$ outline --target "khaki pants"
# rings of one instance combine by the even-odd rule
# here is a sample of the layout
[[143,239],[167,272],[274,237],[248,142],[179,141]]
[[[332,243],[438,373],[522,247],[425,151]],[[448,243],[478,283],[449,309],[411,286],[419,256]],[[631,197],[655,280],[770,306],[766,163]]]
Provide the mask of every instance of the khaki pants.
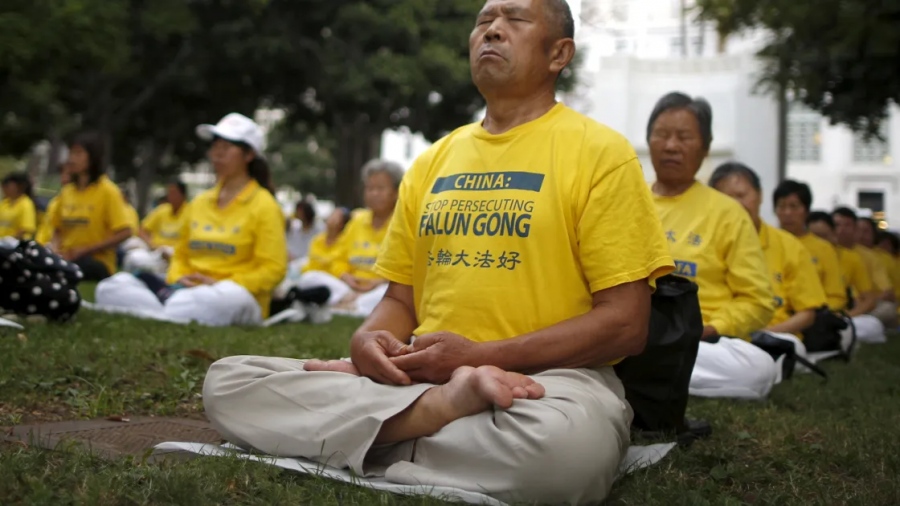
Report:
[[383,422],[404,410],[433,385],[424,384],[402,387],[381,385],[366,378],[340,373],[303,371],[303,360],[238,355],[213,363],[204,383],[203,400],[210,423],[228,440],[242,447],[282,457],[302,457],[367,476],[383,476],[389,481],[406,485],[447,486],[484,493],[506,502],[574,503],[597,502],[606,497],[616,477],[619,464],[629,444],[629,427],[633,413],[624,398],[624,391],[612,368],[553,370],[532,376],[547,389],[545,397],[539,400],[517,400],[509,410],[491,410],[453,422],[432,436],[393,445],[372,447]]

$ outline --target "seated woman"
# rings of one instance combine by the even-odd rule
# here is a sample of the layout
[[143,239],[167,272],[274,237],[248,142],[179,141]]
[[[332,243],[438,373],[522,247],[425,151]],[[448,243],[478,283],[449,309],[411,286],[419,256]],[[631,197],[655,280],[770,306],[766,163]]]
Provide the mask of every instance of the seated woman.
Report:
[[33,239],[37,228],[36,217],[36,209],[31,193],[31,183],[27,174],[23,173],[12,173],[3,178],[2,183],[3,198],[0,202],[0,238],[11,237],[18,239]]
[[286,229],[287,233],[288,248],[290,260],[292,262],[304,259],[308,256],[311,243],[315,237],[324,232],[325,226],[317,218],[315,208],[311,203],[302,200],[297,202],[293,219],[288,220]]
[[778,337],[792,341],[798,354],[805,357],[806,351],[802,343],[803,332],[814,324],[816,310],[827,306],[827,298],[809,252],[800,241],[790,233],[768,225],[759,216],[762,199],[761,185],[757,174],[745,165],[735,162],[719,165],[709,180],[709,186],[733,198],[747,210],[758,232],[760,241],[764,251],[774,297],[775,314],[764,330]]
[[184,219],[187,213],[187,187],[182,181],[176,180],[167,184],[165,201],[148,214],[140,225],[137,241],[137,246],[126,253],[123,265],[125,271],[138,272],[143,271],[165,276],[168,269],[170,260],[179,241]]
[[99,305],[125,307],[174,321],[192,321],[211,326],[245,325],[260,324],[268,313],[272,290],[286,273],[287,253],[282,212],[269,190],[268,166],[262,157],[263,133],[258,125],[243,115],[231,113],[216,125],[200,125],[197,130],[201,139],[213,141],[207,155],[217,175],[217,185],[197,197],[187,210],[166,283],[152,276],[121,273],[98,285],[96,295]]
[[712,138],[712,112],[706,100],[691,98],[681,93],[670,93],[659,100],[650,117],[647,134],[651,158],[657,178],[652,187],[654,198],[676,266],[676,273],[698,283],[704,329],[690,385],[690,394],[711,397],[764,398],[777,380],[778,370],[770,355],[749,342],[750,333],[767,327],[774,314],[773,295],[762,249],[756,230],[747,212],[733,200],[695,180],[696,175],[708,153]]
[[337,252],[327,271],[317,270],[312,266],[300,279],[301,288],[310,288],[316,286],[326,286],[331,290],[330,305],[337,305],[355,314],[368,314],[381,299],[388,284],[372,270],[397,201],[399,186],[405,171],[396,163],[373,159],[362,168],[362,176],[365,186],[364,198],[367,210],[355,212],[338,241]]
[[105,174],[104,149],[100,136],[91,132],[77,135],[69,145],[69,158],[66,166],[71,182],[65,185],[54,200],[56,204],[48,214],[53,230],[50,248],[67,260],[76,263],[81,269],[85,280],[98,281],[105,279],[116,272],[116,251],[118,246],[133,234],[125,208],[125,204],[121,191]]

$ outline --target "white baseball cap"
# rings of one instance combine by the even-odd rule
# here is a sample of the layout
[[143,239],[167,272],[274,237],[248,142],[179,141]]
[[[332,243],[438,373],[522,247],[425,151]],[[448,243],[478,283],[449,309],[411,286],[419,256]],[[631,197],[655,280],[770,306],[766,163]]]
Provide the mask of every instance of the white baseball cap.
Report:
[[219,137],[228,141],[245,143],[251,147],[258,155],[262,156],[264,148],[264,136],[262,130],[259,125],[249,118],[239,113],[230,113],[220,120],[216,125],[206,124],[202,124],[196,127],[196,133],[202,139],[208,141],[212,141],[215,137]]

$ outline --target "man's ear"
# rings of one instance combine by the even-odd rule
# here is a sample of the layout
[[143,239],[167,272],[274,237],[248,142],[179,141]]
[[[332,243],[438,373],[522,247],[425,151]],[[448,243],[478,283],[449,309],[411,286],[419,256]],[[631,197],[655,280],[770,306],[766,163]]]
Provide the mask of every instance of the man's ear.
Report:
[[554,42],[551,48],[551,54],[550,71],[555,74],[559,74],[573,60],[575,53],[575,44],[572,38],[563,38]]

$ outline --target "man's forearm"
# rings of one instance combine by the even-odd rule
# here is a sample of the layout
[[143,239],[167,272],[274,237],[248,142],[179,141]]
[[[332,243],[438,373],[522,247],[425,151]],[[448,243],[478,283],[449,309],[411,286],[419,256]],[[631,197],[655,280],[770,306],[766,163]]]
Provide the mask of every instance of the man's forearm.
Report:
[[414,315],[410,310],[406,303],[393,297],[389,290],[370,315],[358,329],[356,333],[374,331],[388,331],[398,339],[408,344],[413,333],[418,325]]
[[815,312],[811,310],[806,310],[795,314],[785,321],[767,328],[767,330],[771,332],[795,334],[800,334],[811,326],[815,320]]
[[584,314],[561,322],[541,330],[506,340],[487,343],[479,347],[482,351],[472,361],[481,362],[469,365],[493,365],[505,370],[532,374],[550,369],[563,368],[597,367],[614,360],[641,353],[645,345],[649,326],[651,290],[645,279],[611,288],[594,294],[592,310]]
[[596,308],[586,314],[561,322],[545,329],[508,340],[485,343],[486,352],[482,358],[483,362],[475,365],[493,365],[505,370],[529,374],[533,374],[551,369],[566,368],[598,367],[611,361],[642,352],[646,339],[649,319],[641,321],[627,320],[600,308]]

